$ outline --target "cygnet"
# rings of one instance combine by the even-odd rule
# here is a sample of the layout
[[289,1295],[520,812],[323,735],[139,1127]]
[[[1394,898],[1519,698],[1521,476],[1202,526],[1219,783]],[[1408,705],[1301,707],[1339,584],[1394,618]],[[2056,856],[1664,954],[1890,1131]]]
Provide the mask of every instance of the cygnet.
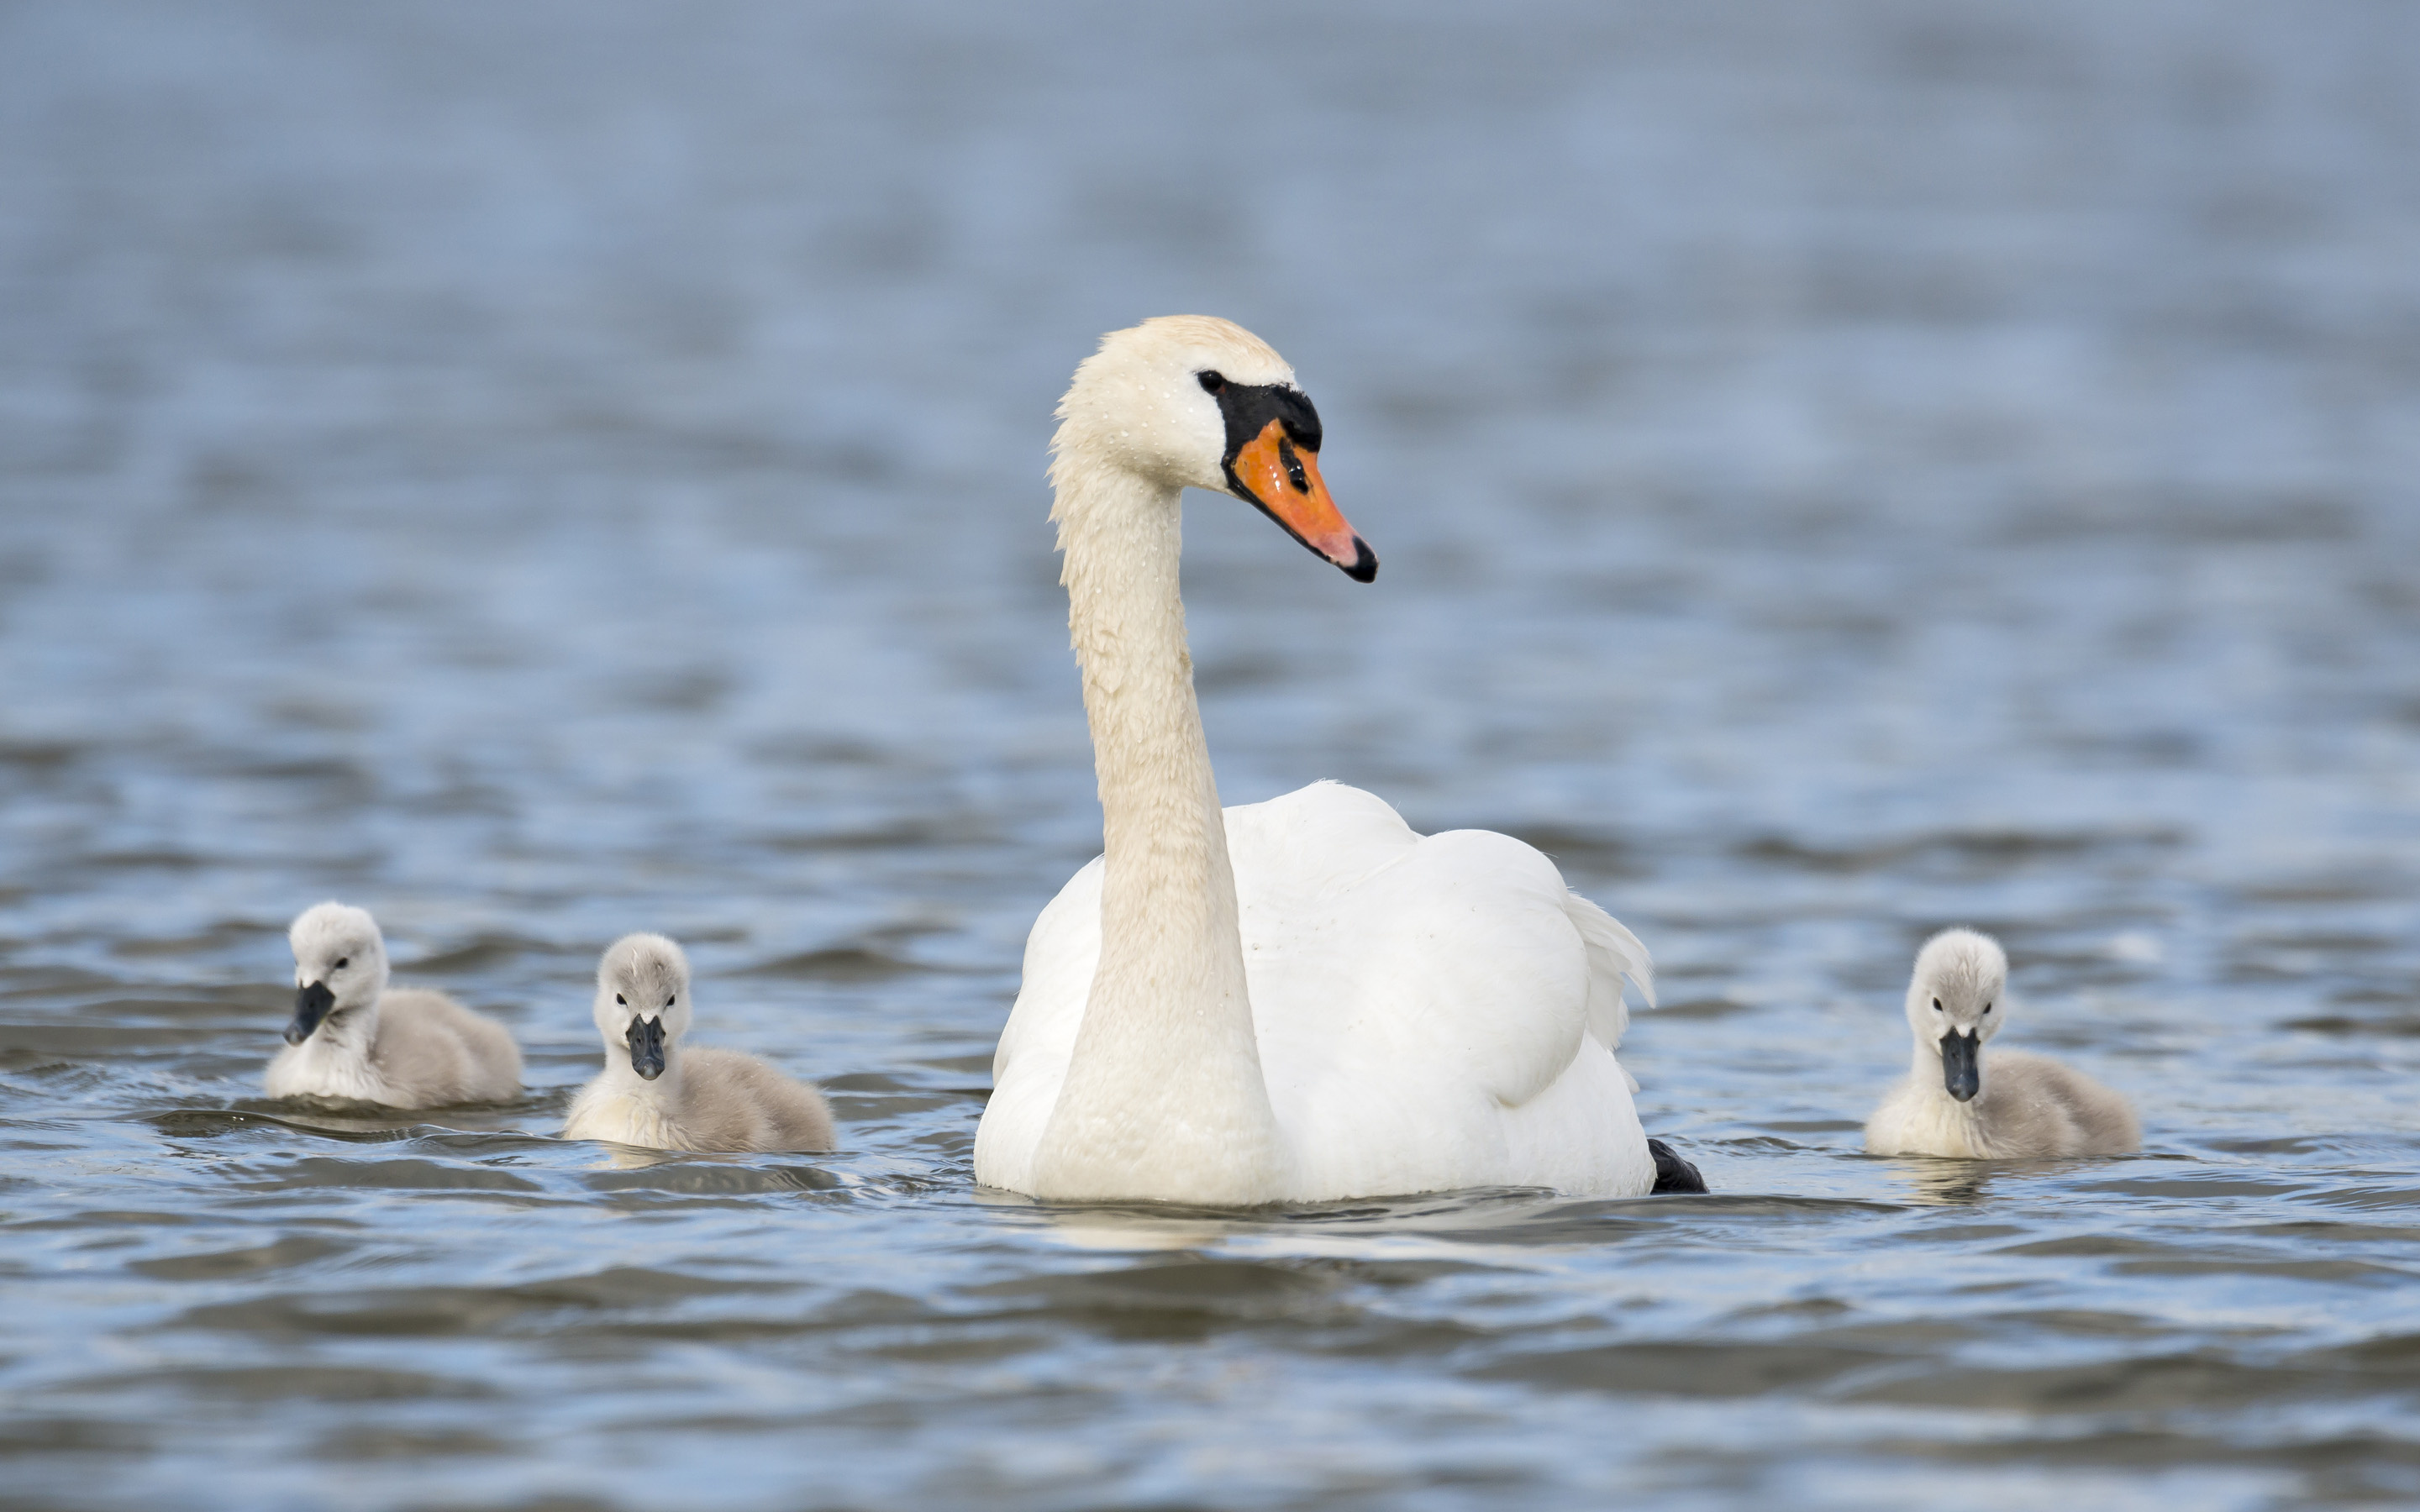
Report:
[[615,942],[601,958],[593,1011],[606,1052],[606,1069],[576,1096],[563,1131],[563,1136],[675,1150],[780,1152],[824,1151],[833,1148],[833,1124],[825,1100],[814,1087],[788,1077],[757,1057],[729,1050],[685,1047],[681,1042],[691,1020],[690,966],[680,946],[660,934],[635,933]]
[[389,965],[380,930],[369,912],[330,901],[314,906],[294,919],[288,936],[296,963],[297,1008],[283,1035],[288,1045],[272,1058],[266,1074],[266,1090],[273,1097],[313,1096],[355,1100],[405,1108],[513,1100],[520,1094],[521,1056],[506,1027],[432,990],[388,989]]
[[1970,930],[1953,929],[1934,935],[1918,952],[1904,1008],[1916,1041],[1910,1073],[1887,1094],[1866,1126],[1867,1149],[1870,1153],[2000,1160],[2118,1155],[2138,1149],[2141,1131],[2134,1112],[2120,1094],[2054,1060],[2018,1051],[1983,1049],[2008,1020],[2007,957],[1996,940]]

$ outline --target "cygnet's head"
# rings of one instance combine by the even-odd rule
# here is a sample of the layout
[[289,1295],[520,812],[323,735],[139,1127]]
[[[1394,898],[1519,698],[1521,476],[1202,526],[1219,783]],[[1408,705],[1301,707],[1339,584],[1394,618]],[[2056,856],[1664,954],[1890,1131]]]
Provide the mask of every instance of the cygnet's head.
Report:
[[1980,1045],[1998,1032],[2007,1016],[2006,983],[2008,965],[2004,949],[1990,936],[1966,929],[1951,929],[1933,935],[1918,951],[1906,1000],[1906,1015],[1919,1044],[1930,1046],[1941,1059],[1946,1091],[1958,1102],[1971,1101],[1980,1090]]
[[1233,322],[1203,316],[1159,316],[1105,336],[1097,352],[1080,364],[1060,407],[1053,477],[1063,487],[1085,461],[1105,463],[1156,484],[1231,494],[1262,510],[1311,550],[1363,583],[1375,578],[1377,559],[1337,509],[1318,471],[1321,422],[1288,364],[1268,345]]
[[628,934],[608,949],[600,961],[593,1015],[609,1056],[627,1054],[634,1072],[651,1081],[664,1072],[674,1047],[690,1023],[690,965],[679,945],[659,933]]
[[373,1008],[388,983],[389,966],[380,927],[366,910],[329,901],[302,912],[289,927],[289,941],[295,960],[296,1009],[284,1036],[288,1044],[301,1045],[331,1017],[340,1018]]

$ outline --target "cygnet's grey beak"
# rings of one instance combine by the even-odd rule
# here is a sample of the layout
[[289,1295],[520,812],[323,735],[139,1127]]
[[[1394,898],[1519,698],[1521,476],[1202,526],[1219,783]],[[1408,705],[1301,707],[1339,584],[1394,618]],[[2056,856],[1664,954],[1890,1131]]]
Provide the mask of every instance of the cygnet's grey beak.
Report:
[[1979,1092],[1979,1030],[1969,1030],[1962,1034],[1953,1030],[1941,1040],[1941,1049],[1946,1089],[1952,1098],[1961,1103],[1971,1101]]
[[644,1079],[652,1081],[661,1074],[666,1065],[663,1026],[660,1017],[652,1021],[634,1016],[627,1036],[633,1070]]
[[323,982],[315,982],[298,990],[294,1017],[282,1033],[288,1045],[300,1045],[312,1035],[332,1011],[336,997]]

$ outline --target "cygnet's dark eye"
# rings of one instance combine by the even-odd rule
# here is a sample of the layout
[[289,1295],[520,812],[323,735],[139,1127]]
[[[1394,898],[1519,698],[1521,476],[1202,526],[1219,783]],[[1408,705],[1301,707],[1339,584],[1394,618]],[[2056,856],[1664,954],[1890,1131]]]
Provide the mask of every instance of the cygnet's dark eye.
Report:
[[1986,1014],[1991,1013],[1993,1005],[1987,1002],[1982,1009],[1982,1012]]
[[674,1005],[676,996],[676,995],[667,997],[665,1006],[668,1008]]
[[1931,1000],[1931,1006],[1934,1011],[1939,1011],[1943,1010],[1943,1006],[1940,999],[1936,997]]
[[349,963],[349,957],[340,957],[334,963],[334,969],[339,970],[346,969]]
[[617,1005],[627,1006],[627,1000],[624,995],[617,993],[615,998]]
[[1205,392],[1215,394],[1220,392],[1226,385],[1226,379],[1218,370],[1206,370],[1197,375],[1200,385]]

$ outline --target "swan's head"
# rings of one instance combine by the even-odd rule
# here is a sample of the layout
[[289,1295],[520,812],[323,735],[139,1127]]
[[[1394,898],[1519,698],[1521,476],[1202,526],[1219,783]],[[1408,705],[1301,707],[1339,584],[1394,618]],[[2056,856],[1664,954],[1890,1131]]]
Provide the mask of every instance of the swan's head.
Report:
[[339,1019],[374,1007],[388,982],[389,966],[380,931],[370,914],[362,909],[329,901],[302,912],[289,927],[289,942],[295,961],[296,1009],[283,1036],[289,1044],[302,1044],[331,1018]]
[[632,933],[615,942],[601,957],[593,1013],[608,1055],[627,1054],[634,1072],[651,1081],[664,1072],[675,1045],[690,1023],[690,965],[679,945],[659,933]]
[[1209,316],[1161,316],[1104,336],[1099,350],[1080,365],[1058,412],[1063,424],[1053,445],[1059,456],[1054,477],[1079,458],[1107,464],[1156,484],[1232,494],[1262,510],[1311,550],[1364,583],[1375,578],[1377,560],[1333,503],[1318,470],[1321,422],[1288,364],[1264,342],[1231,322]]
[[1906,1014],[1919,1044],[1929,1046],[1941,1060],[1945,1089],[1958,1102],[1971,1101],[1981,1089],[1980,1044],[1997,1033],[2007,1017],[2007,957],[1998,943],[1989,936],[1967,929],[1951,929],[1928,939],[1917,955],[1906,1000]]

